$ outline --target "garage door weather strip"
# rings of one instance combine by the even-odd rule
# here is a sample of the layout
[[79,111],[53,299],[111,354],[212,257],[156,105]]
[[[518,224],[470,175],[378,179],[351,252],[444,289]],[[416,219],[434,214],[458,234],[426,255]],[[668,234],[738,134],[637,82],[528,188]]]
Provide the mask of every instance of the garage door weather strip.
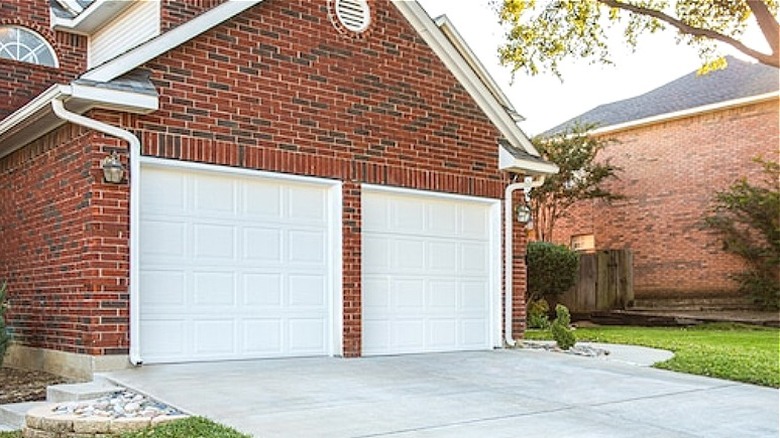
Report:
[[540,187],[544,182],[545,176],[534,177],[526,177],[523,183],[513,183],[507,186],[505,190],[505,199],[504,203],[505,211],[505,216],[504,220],[505,228],[505,238],[504,242],[505,246],[505,292],[504,297],[505,311],[504,315],[505,325],[505,343],[510,347],[515,346],[516,342],[513,336],[513,286],[512,278],[513,274],[513,232],[514,219],[512,200],[514,191],[522,188],[527,196],[533,188]]
[[53,112],[61,119],[127,141],[129,146],[130,184],[130,273],[130,341],[129,358],[131,363],[137,366],[143,364],[140,355],[140,316],[138,311],[139,299],[139,238],[140,222],[138,218],[139,207],[140,173],[140,158],[141,152],[139,139],[129,131],[71,112],[65,109],[63,101],[57,98],[51,101]]

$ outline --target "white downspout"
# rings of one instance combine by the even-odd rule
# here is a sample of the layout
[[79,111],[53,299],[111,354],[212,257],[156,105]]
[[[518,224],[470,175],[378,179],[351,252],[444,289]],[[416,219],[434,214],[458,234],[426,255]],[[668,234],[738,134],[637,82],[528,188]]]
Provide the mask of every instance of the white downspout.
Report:
[[143,364],[140,355],[140,317],[138,309],[139,298],[139,221],[137,217],[139,211],[140,169],[140,159],[141,153],[140,142],[137,136],[126,130],[68,111],[61,99],[53,99],[52,104],[53,112],[61,119],[127,141],[129,145],[130,185],[130,234],[129,238],[130,262],[129,266],[130,272],[130,303],[129,307],[130,319],[130,343],[129,358],[131,363],[136,366]]
[[527,192],[534,188],[542,185],[544,181],[544,175],[536,178],[527,178],[523,183],[513,183],[508,185],[505,190],[504,212],[505,236],[504,242],[505,248],[505,282],[505,292],[504,296],[505,310],[504,314],[505,322],[505,342],[509,347],[513,347],[517,344],[513,337],[512,318],[513,312],[513,227],[515,218],[513,213],[512,196],[517,189],[523,189]]

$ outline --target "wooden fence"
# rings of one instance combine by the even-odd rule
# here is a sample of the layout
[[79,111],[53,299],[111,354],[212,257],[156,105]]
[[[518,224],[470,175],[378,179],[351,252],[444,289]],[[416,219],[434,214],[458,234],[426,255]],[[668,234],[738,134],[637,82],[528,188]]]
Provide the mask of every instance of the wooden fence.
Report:
[[633,278],[633,256],[630,250],[602,250],[591,253],[584,253],[580,255],[578,279],[574,287],[560,297],[559,302],[567,306],[572,313],[606,310],[624,309],[634,301]]

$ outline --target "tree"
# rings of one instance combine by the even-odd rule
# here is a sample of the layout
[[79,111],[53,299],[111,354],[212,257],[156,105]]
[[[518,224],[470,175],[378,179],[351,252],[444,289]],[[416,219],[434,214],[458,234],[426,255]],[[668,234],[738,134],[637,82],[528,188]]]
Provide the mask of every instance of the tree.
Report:
[[[508,26],[507,41],[499,50],[502,63],[512,66],[512,72],[522,70],[532,75],[539,73],[540,69],[551,71],[560,77],[559,62],[570,56],[588,59],[593,63],[612,64],[606,30],[616,26],[621,28],[626,44],[635,49],[641,35],[654,33],[671,25],[678,33],[678,43],[684,43],[697,48],[703,63],[700,73],[726,67],[725,58],[717,54],[716,42],[727,44],[766,65],[780,67],[780,26],[777,19],[778,0],[498,0],[499,22]],[[751,21],[755,19],[772,53],[766,53],[753,47],[749,47],[740,39]]]
[[589,131],[596,126],[591,124],[581,125],[577,124],[560,135],[552,138],[533,138],[534,145],[544,158],[556,164],[560,173],[546,177],[544,184],[530,192],[530,206],[535,226],[535,239],[543,241],[552,241],[554,227],[557,220],[566,215],[570,207],[580,200],[601,199],[609,202],[623,197],[604,188],[603,184],[612,179],[617,179],[617,174],[621,169],[608,161],[596,162],[597,153],[613,141],[596,138],[589,135]]
[[752,184],[743,178],[724,191],[716,192],[713,199],[713,210],[705,220],[706,226],[721,234],[724,251],[737,255],[746,262],[746,269],[731,276],[738,283],[740,291],[752,297],[759,304],[768,309],[780,309],[780,189],[777,184],[780,179],[780,163],[755,159],[763,168],[764,180],[757,184]]

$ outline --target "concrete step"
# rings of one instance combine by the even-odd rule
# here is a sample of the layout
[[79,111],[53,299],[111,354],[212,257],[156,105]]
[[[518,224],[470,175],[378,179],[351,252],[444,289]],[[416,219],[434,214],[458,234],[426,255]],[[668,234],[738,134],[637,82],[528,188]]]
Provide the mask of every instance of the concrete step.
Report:
[[66,384],[51,385],[47,387],[47,401],[56,403],[94,399],[116,392],[120,391],[124,389],[102,380],[84,383]]
[[647,311],[651,310],[670,311],[721,311],[744,310],[755,310],[755,306],[749,298],[745,297],[737,297],[728,296],[724,297],[680,297],[636,298],[629,310],[640,310]]
[[7,430],[15,430],[20,429],[24,426],[26,413],[31,409],[37,407],[47,404],[47,402],[42,402],[28,402],[0,405],[0,424],[8,428]]

